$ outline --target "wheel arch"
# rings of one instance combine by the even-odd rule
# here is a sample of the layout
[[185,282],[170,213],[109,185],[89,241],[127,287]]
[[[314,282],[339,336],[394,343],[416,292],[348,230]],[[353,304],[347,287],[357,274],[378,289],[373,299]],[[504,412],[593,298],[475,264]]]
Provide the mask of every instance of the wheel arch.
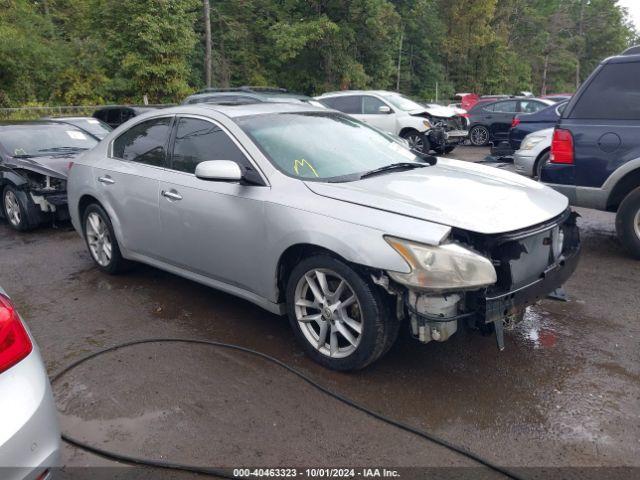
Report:
[[415,128],[413,127],[404,127],[400,130],[399,135],[400,137],[404,138],[404,135],[406,135],[412,132],[415,132],[419,134],[421,133]]
[[90,204],[95,203],[99,204],[103,209],[104,207],[102,204],[97,198],[90,194],[85,194],[80,197],[78,203],[77,212],[80,223],[82,223],[83,216],[86,209]]
[[535,173],[537,169],[539,163],[544,155],[550,152],[551,147],[549,146],[548,146],[539,153],[536,157],[536,159],[533,166],[533,172]]
[[[331,256],[351,266],[356,266],[356,265],[337,253],[330,249],[316,244],[308,243],[297,243],[290,246],[283,251],[278,260],[276,274],[277,302],[285,302],[285,297],[286,285],[290,274],[298,262],[304,258],[320,254]],[[358,269],[367,268],[358,265]]]
[[607,199],[606,210],[611,211],[616,211],[620,204],[627,195],[636,188],[640,186],[640,167],[638,167],[628,172],[621,178],[616,183]]

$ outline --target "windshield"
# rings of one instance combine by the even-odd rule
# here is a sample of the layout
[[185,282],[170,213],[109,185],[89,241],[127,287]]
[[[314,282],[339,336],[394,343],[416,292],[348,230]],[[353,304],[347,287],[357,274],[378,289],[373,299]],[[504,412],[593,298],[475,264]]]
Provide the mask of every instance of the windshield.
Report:
[[0,133],[0,143],[11,156],[39,156],[79,151],[89,149],[96,145],[98,141],[72,125],[59,125],[22,125],[3,129]]
[[383,98],[397,108],[404,111],[419,110],[417,109],[424,110],[423,106],[404,96],[400,94],[390,94],[386,95],[383,95]]
[[406,162],[423,164],[418,157],[392,138],[352,118],[338,113],[304,112],[250,116],[237,119],[238,125],[253,139],[256,144],[275,166],[288,175],[297,178],[340,181],[357,180],[363,173],[392,164]]
[[99,139],[103,139],[106,135],[112,131],[111,127],[97,119],[91,118],[80,118],[76,119],[63,119],[63,121],[76,126],[90,133]]

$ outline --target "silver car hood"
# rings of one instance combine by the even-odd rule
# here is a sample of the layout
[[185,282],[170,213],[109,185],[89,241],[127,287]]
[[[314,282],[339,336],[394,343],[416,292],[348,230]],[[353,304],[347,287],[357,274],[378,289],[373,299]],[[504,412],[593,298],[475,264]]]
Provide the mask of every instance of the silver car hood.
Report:
[[308,188],[318,195],[479,233],[490,234],[514,231],[544,222],[562,213],[568,206],[568,200],[565,196],[542,184],[500,169],[471,163],[439,158],[436,165],[413,170],[387,173],[354,182],[334,183],[305,182]]

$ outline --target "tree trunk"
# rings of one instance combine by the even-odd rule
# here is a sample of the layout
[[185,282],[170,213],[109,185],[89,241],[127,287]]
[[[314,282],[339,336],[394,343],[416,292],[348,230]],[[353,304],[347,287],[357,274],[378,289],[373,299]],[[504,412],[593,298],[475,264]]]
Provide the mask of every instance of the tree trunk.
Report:
[[212,65],[212,44],[211,33],[210,10],[210,4],[209,0],[203,0],[203,16],[205,31],[205,59],[204,63],[205,75],[205,83],[207,88],[211,87]]
[[580,43],[578,48],[576,65],[575,80],[576,91],[581,84],[580,77],[581,58],[584,53],[584,40],[583,36],[584,24],[584,12],[586,0],[581,0],[580,9],[579,21],[578,26],[578,35]]
[[549,53],[545,53],[543,66],[542,79],[541,92],[541,96],[546,95],[547,91],[547,79],[548,75],[549,59]]
[[403,43],[403,30],[402,28],[400,35],[399,50],[398,55],[397,72],[396,91],[400,92],[400,88],[401,66],[402,49]]

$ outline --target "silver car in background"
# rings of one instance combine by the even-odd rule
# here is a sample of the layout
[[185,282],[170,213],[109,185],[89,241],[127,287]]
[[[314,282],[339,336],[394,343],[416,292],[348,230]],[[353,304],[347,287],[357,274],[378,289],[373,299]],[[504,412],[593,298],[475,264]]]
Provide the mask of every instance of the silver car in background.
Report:
[[542,168],[549,161],[551,144],[554,128],[549,128],[530,133],[525,137],[521,143],[520,149],[515,152],[513,157],[514,161],[515,172],[534,179],[539,179]]
[[56,410],[48,378],[40,355],[34,341],[4,290],[0,286],[0,479],[5,480],[32,479],[44,480],[50,478],[51,469],[59,465],[60,455],[60,433]]
[[73,225],[84,238],[95,263],[108,274],[125,270],[132,261],[143,262],[239,296],[277,314],[287,314],[298,341],[314,360],[332,369],[347,370],[362,368],[381,357],[393,345],[402,321],[406,318],[417,341],[445,341],[464,325],[483,330],[495,329],[498,346],[503,349],[503,323],[519,320],[524,308],[560,286],[574,272],[580,244],[575,219],[564,196],[536,182],[494,168],[424,155],[409,149],[390,136],[344,113],[304,105],[264,103],[240,106],[197,105],[158,110],[135,118],[108,135],[99,145],[76,160],[69,175],[69,206]]

